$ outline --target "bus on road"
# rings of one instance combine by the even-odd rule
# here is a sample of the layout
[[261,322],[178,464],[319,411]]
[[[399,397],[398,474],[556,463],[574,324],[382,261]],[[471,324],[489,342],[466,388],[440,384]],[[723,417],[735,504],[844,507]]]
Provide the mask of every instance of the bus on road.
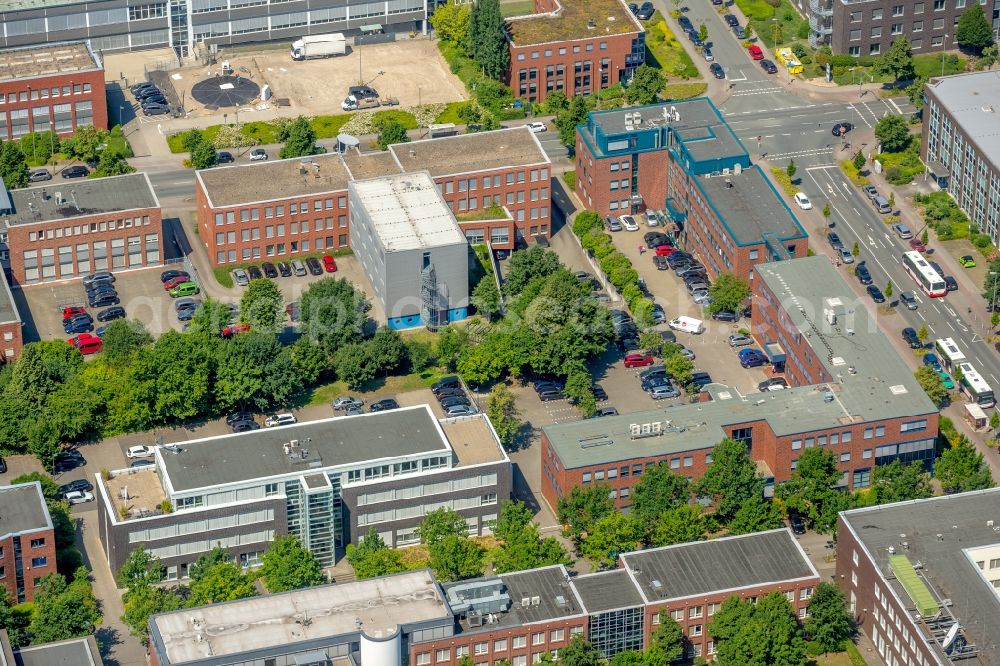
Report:
[[985,409],[993,408],[996,403],[993,390],[971,363],[965,362],[958,364],[960,375],[959,383],[961,391],[967,395],[970,400]]
[[939,339],[935,341],[935,348],[939,355],[942,367],[949,372],[953,372],[955,367],[967,360],[964,354],[960,350],[953,339],[949,338]]
[[918,251],[914,251],[903,252],[903,266],[906,271],[918,284],[926,295],[930,297],[940,297],[946,295],[946,284],[944,280]]

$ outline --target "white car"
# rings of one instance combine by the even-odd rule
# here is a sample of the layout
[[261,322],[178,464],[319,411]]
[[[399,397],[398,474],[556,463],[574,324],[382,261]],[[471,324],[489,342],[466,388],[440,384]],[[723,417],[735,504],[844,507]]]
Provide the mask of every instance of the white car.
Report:
[[238,268],[233,270],[233,274],[235,282],[239,286],[247,286],[249,283],[249,277],[246,271]]
[[797,192],[794,196],[794,200],[801,209],[806,210],[812,209],[812,205],[810,201],[806,195],[801,192]]
[[143,445],[131,446],[126,452],[126,456],[131,459],[136,458],[143,458],[152,457],[155,451],[150,447]]
[[287,413],[281,413],[272,415],[266,418],[264,423],[265,427],[274,427],[295,424],[297,421],[293,414]]
[[70,491],[63,494],[63,499],[71,504],[77,504],[89,502],[94,500],[93,494],[89,491]]
[[250,161],[264,161],[268,159],[268,155],[266,151],[262,148],[254,148],[250,153]]
[[541,133],[547,131],[547,128],[545,124],[541,122],[532,122],[525,125],[534,133]]
[[632,216],[628,215],[624,215],[620,217],[620,221],[623,227],[628,231],[639,231],[639,225]]

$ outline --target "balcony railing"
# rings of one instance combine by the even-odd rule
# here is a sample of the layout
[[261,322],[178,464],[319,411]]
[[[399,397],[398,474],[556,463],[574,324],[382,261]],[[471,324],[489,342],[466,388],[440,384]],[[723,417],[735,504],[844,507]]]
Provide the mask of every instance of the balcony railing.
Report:
[[832,5],[824,0],[810,0],[810,10],[813,15],[824,17],[831,17],[833,14],[833,10]]

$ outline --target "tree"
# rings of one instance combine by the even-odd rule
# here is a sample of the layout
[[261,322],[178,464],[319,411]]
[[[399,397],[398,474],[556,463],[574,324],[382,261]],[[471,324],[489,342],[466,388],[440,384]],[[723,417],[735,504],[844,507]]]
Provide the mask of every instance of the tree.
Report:
[[929,476],[919,461],[906,465],[898,459],[887,465],[879,465],[874,468],[872,479],[872,492],[877,504],[883,504],[916,499],[922,499],[931,497],[933,493]]
[[61,143],[59,138],[54,132],[46,131],[38,131],[23,136],[19,141],[19,145],[22,151],[26,156],[30,155],[33,160],[37,162],[46,162],[55,153],[59,151]]
[[149,618],[156,614],[169,612],[181,609],[184,605],[184,600],[181,596],[166,588],[160,587],[143,587],[134,591],[130,591],[123,597],[123,608],[124,612],[120,619],[128,628],[131,635],[137,638],[144,644],[148,644]]
[[298,116],[287,128],[285,142],[279,153],[281,159],[313,155],[316,151],[316,134],[312,127],[304,116]]
[[276,538],[263,556],[260,574],[265,581],[269,591],[275,593],[319,585],[327,582],[320,564],[309,550],[302,546],[295,535],[286,535]]
[[112,363],[127,361],[133,354],[141,348],[151,345],[154,340],[141,322],[135,319],[130,320],[118,319],[108,324],[102,337],[103,343],[103,358]]
[[229,561],[214,564],[206,570],[202,571],[199,580],[191,582],[188,605],[192,607],[252,597],[257,595],[253,576],[245,575],[237,565]]
[[399,332],[386,326],[382,326],[376,330],[375,334],[365,344],[369,349],[369,354],[374,364],[380,369],[382,374],[386,375],[398,369],[404,364],[406,357],[406,347]]
[[941,378],[938,373],[928,366],[923,366],[915,372],[915,377],[918,382],[932,402],[939,408],[945,405],[948,400],[948,392],[945,388]]
[[209,297],[197,307],[191,321],[187,332],[213,341],[218,341],[221,329],[231,322],[231,315],[227,304]]
[[843,651],[847,642],[852,637],[854,630],[852,619],[846,607],[844,598],[836,584],[824,581],[818,584],[808,604],[808,617],[805,623],[805,633],[821,647],[824,653]]
[[915,79],[915,72],[910,41],[905,37],[897,37],[886,52],[875,61],[874,68],[875,73],[881,76],[890,76],[897,82]]
[[958,439],[948,448],[943,451],[935,464],[934,471],[945,493],[964,492],[992,488],[994,484],[989,467],[985,462],[983,454],[979,453],[965,435],[959,435]]
[[885,297],[888,299],[892,297],[894,291],[894,287],[891,280],[887,282],[884,292]]
[[164,570],[157,557],[146,551],[144,544],[139,544],[129,555],[116,576],[116,582],[119,587],[131,591],[150,587],[162,580]]
[[102,145],[106,143],[106,131],[99,129],[92,125],[84,125],[79,127],[75,130],[71,139],[67,142],[69,146],[72,156],[81,161],[90,161],[98,159]]
[[923,343],[928,339],[929,335],[929,331],[926,324],[922,324],[917,331],[917,337],[920,342]]
[[659,613],[659,624],[652,633],[649,646],[644,656],[646,664],[650,666],[656,664],[665,665],[680,657],[684,650],[684,637],[682,627],[662,609]]
[[626,100],[629,104],[638,105],[650,104],[656,101],[665,83],[665,79],[660,69],[643,64],[636,69],[625,93]]
[[148,367],[155,384],[153,409],[157,418],[166,422],[178,422],[212,411],[214,407],[213,380],[217,364],[217,349],[222,341],[216,336],[203,338],[199,335],[168,331],[156,340],[150,354],[141,357]]
[[63,640],[92,634],[100,617],[97,601],[93,594],[89,574],[85,568],[79,567],[74,574],[72,582],[68,583],[63,575],[55,573],[44,576],[35,595],[35,609],[28,629],[35,643],[45,643]]
[[559,650],[559,662],[560,666],[603,666],[605,662],[603,655],[599,650],[588,642],[581,633],[573,636],[567,645]]
[[437,34],[443,39],[457,45],[461,45],[465,43],[468,37],[471,9],[471,3],[460,3],[455,0],[451,0],[446,4],[437,6],[431,16],[431,24]]
[[566,381],[564,392],[579,409],[586,419],[596,413],[596,399],[594,395],[592,378],[585,368],[578,368],[569,374]]
[[363,579],[394,574],[407,570],[400,552],[388,548],[373,526],[359,544],[347,544],[346,557],[354,570],[356,578]]
[[497,81],[509,65],[509,55],[505,25],[498,0],[478,0],[472,10],[472,19],[473,31],[471,35],[473,54],[475,60],[482,68],[484,75]]
[[835,527],[839,511],[850,508],[851,497],[839,489],[838,484],[841,477],[836,454],[824,447],[810,447],[802,451],[791,479],[777,487],[777,493],[790,511],[796,511],[804,517],[810,526],[820,532],[831,532]]
[[493,533],[502,543],[489,554],[493,564],[494,573],[501,573],[524,570],[557,564],[570,564],[571,560],[565,549],[554,537],[541,538],[538,526],[532,519],[531,511],[520,501],[506,501],[503,506]]
[[105,177],[121,175],[135,172],[135,168],[131,166],[123,156],[116,152],[105,150],[102,153],[97,166],[91,175],[94,177]]
[[312,385],[318,382],[322,378],[327,377],[332,369],[332,363],[326,349],[305,338],[300,338],[287,348],[294,369],[303,385]]
[[215,146],[208,142],[204,141],[200,141],[194,145],[190,152],[190,160],[192,168],[197,169],[207,169],[216,166],[218,162],[218,154]]
[[632,511],[639,520],[651,526],[664,512],[678,505],[686,504],[690,499],[691,485],[687,478],[671,472],[668,463],[662,462],[645,470],[639,481],[632,490]]
[[853,157],[852,162],[855,168],[860,172],[864,167],[866,163],[866,159],[862,151],[858,150]]
[[876,125],[874,132],[883,149],[889,152],[898,152],[904,150],[910,142],[910,136],[908,126],[902,116],[890,114],[882,117]]
[[832,213],[832,211],[829,202],[826,202],[822,210],[822,214],[825,220],[828,220]]
[[757,476],[755,463],[751,460],[746,445],[736,440],[726,438],[713,448],[712,461],[702,478],[696,483],[695,490],[700,497],[712,499],[715,505],[715,514],[720,521],[727,523],[734,518],[741,505],[751,497],[760,496],[763,490],[763,480]]
[[977,3],[974,3],[964,11],[959,19],[955,34],[956,40],[961,46],[972,49],[977,53],[981,53],[986,47],[991,46],[994,42],[993,30],[984,13],[982,6]]
[[482,575],[485,551],[478,543],[463,536],[451,535],[443,538],[433,544],[429,547],[430,559],[430,567],[441,581],[455,581]]
[[240,321],[250,325],[254,330],[275,331],[283,317],[283,304],[284,298],[276,283],[272,280],[265,278],[252,280],[244,291],[240,301]]
[[559,132],[560,142],[572,151],[576,143],[576,129],[577,125],[584,123],[590,110],[589,102],[585,96],[574,96],[568,107],[557,114],[555,124]]
[[852,247],[851,252],[852,256],[856,258],[858,257],[860,253],[860,249],[859,244],[856,240]]
[[920,239],[921,243],[926,246],[929,241],[929,230],[925,227],[923,231],[922,231]]
[[707,24],[701,23],[699,27],[699,37],[703,42],[707,41],[708,37],[708,31]]
[[304,335],[326,347],[329,353],[335,353],[342,345],[362,341],[363,329],[371,306],[362,293],[346,279],[327,277],[314,282],[303,292],[300,302],[301,331]]
[[216,405],[226,411],[239,407],[248,407],[258,411],[265,411],[273,406],[286,404],[302,387],[292,366],[288,352],[273,335],[253,331],[237,336],[223,344],[218,355],[215,389]]
[[772,664],[778,666],[804,666],[808,663],[805,644],[794,611],[783,592],[773,592],[761,598],[754,604],[734,596],[726,600],[707,628],[716,641],[717,651],[716,661],[721,666],[741,666],[749,664]]
[[220,546],[216,546],[206,553],[202,554],[189,568],[189,576],[192,582],[197,582],[206,578],[214,566],[221,564],[232,563],[233,560],[225,549]]
[[27,187],[29,174],[25,156],[18,145],[11,141],[0,141],[0,177],[8,189],[22,188]]
[[731,534],[743,534],[779,528],[782,524],[782,518],[780,510],[774,503],[759,496],[755,496],[746,500],[737,511],[728,527]]
[[516,404],[514,395],[505,384],[500,383],[494,386],[490,391],[487,403],[487,414],[492,425],[505,449],[510,450],[515,448],[518,435],[522,426],[521,414]]
[[786,173],[789,179],[793,179],[797,171],[797,168],[792,158],[786,168]]
[[561,268],[558,255],[538,245],[533,245],[530,249],[515,251],[511,256],[508,262],[508,273],[504,286],[505,292],[513,296],[518,294],[533,280],[537,278],[545,278],[551,275]]
[[466,537],[468,533],[468,525],[461,515],[452,510],[441,508],[426,514],[418,529],[422,543],[431,546],[447,537],[454,536]]
[[575,486],[565,495],[558,500],[557,507],[557,513],[560,524],[564,525],[564,535],[578,541],[593,530],[598,521],[616,511],[614,503],[609,497],[610,489],[606,484],[598,483],[588,487]]
[[592,530],[577,545],[579,553],[598,566],[612,566],[619,554],[640,549],[645,542],[645,526],[633,515],[625,515],[618,511],[613,511],[596,522]]
[[501,309],[500,294],[495,282],[490,275],[482,278],[473,290],[470,301],[476,307],[477,311],[491,319],[500,313]]
[[750,296],[750,289],[747,282],[730,273],[721,273],[709,288],[709,294],[712,300],[710,312],[714,313],[722,310],[739,311],[743,303]]
[[641,521],[646,533],[646,541],[652,546],[664,546],[695,541],[703,540],[708,532],[712,531],[714,524],[710,517],[706,515],[698,504],[677,504],[667,508],[652,521]]
[[358,390],[368,382],[374,379],[378,373],[378,367],[374,362],[371,353],[372,347],[364,343],[351,343],[343,346],[337,351],[333,358],[337,376],[347,384],[349,389]]
[[989,268],[985,277],[982,295],[986,301],[988,307],[992,310],[996,309],[997,304],[1000,303],[1000,260],[995,260],[990,263]]
[[379,132],[377,141],[382,150],[386,150],[391,145],[409,142],[409,137],[406,129],[402,124],[395,120],[390,120],[383,123]]

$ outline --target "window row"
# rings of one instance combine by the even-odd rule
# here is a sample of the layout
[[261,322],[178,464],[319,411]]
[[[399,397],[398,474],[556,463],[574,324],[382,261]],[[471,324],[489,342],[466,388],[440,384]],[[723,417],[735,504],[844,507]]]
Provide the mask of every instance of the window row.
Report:
[[[268,219],[285,216],[286,207],[285,203],[263,207],[263,219]],[[308,201],[287,203],[288,215],[306,215],[310,213],[310,205]],[[215,212],[214,217],[215,226],[236,223],[236,211],[231,210],[224,212]],[[243,209],[239,211],[240,222],[246,222],[257,221],[261,219],[261,209],[256,207]],[[334,197],[322,199],[317,199],[312,202],[312,212],[334,209]],[[347,207],[347,196],[339,196],[336,200],[336,207],[342,209]],[[344,214],[338,217],[338,223],[340,227],[347,227],[347,219]],[[330,222],[333,218],[325,218],[328,229],[332,227]],[[315,223],[321,223],[318,218]]]
[[361,527],[381,523],[422,517],[436,510],[443,508],[459,511],[472,509],[477,507],[497,504],[497,493],[486,493],[481,495],[468,498],[458,498],[408,507],[401,507],[361,514],[357,517],[357,525]]
[[[470,645],[440,648],[430,651],[417,653],[416,662],[419,666],[446,663],[472,656],[480,657],[492,654],[501,656],[509,650],[525,649],[529,646],[536,647],[554,643],[563,643],[569,638],[583,633],[583,626],[570,627],[568,634],[564,628],[553,629],[546,631],[537,631],[530,634],[475,642]],[[523,655],[511,658],[510,664],[526,664],[527,657]],[[540,663],[543,652],[533,654],[531,663]],[[556,660],[558,653],[555,648],[549,651]]]

